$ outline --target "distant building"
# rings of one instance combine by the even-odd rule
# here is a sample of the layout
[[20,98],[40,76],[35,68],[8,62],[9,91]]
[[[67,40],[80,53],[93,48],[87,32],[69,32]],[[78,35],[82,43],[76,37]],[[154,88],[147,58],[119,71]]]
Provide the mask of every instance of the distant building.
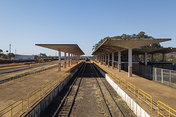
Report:
[[48,56],[44,53],[40,53],[39,56],[42,57],[46,57]]
[[10,59],[13,60],[17,60],[30,61],[34,61],[34,55],[23,55],[15,54],[15,56]]

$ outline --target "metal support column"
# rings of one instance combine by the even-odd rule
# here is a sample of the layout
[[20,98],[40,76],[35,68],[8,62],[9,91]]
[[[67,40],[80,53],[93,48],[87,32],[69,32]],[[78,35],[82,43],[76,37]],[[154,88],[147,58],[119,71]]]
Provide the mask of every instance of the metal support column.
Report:
[[70,67],[70,53],[68,53],[68,67]]
[[108,54],[108,67],[110,67],[110,54]]
[[66,68],[66,52],[64,52],[64,68]]
[[130,49],[132,48],[128,49],[128,77],[132,77],[132,49]]
[[114,69],[114,51],[112,54],[112,69]]
[[107,64],[106,60],[107,62],[106,57],[106,53],[105,55],[105,67]]
[[59,56],[58,57],[58,71],[61,71],[61,51],[58,51],[59,55],[58,53]]
[[145,65],[147,65],[147,53],[145,51],[145,58],[144,56]]
[[121,70],[121,51],[118,51],[118,72],[122,71]]
[[163,53],[163,62],[165,62],[165,53]]

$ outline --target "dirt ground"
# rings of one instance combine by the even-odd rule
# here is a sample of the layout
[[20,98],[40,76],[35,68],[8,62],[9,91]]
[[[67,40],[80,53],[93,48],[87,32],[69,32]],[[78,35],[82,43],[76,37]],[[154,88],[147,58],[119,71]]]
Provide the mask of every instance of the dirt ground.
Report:
[[0,85],[0,110],[1,110],[14,102],[20,99],[21,98],[23,98],[23,105],[26,105],[27,101],[27,94],[41,86],[51,80],[66,72],[69,69],[74,66],[73,64],[71,67],[63,68],[62,67],[61,72],[60,70],[59,72],[57,67],[49,70],[47,70],[38,74],[33,75],[25,76],[25,78],[19,79],[14,80],[16,81],[11,81],[7,83],[4,83]]

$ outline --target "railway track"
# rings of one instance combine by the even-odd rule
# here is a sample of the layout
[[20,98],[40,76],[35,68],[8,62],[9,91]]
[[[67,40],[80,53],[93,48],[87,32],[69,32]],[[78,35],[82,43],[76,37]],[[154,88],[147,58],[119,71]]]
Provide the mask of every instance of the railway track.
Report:
[[[33,72],[34,71],[38,69],[42,69],[48,67],[45,65],[36,65],[34,66],[30,66],[23,68],[18,69],[20,68],[17,69],[17,68],[12,71],[12,74],[14,75],[5,76],[2,74],[1,76],[1,74],[0,72],[1,77],[0,78],[0,84],[2,84],[9,81],[16,79],[20,77],[24,77],[28,75],[29,75],[29,73],[23,74],[25,73],[13,74],[13,72],[17,72],[18,71],[22,72],[26,70],[30,70],[30,68]],[[54,64],[49,64],[47,65],[51,66]],[[11,74],[11,71],[7,71],[10,72]]]
[[[84,64],[79,72],[77,76],[73,82],[73,83],[68,91],[66,95],[62,101],[60,105],[55,112],[53,116],[54,117],[67,117],[69,116],[73,106],[77,93],[79,89],[80,84],[82,79],[82,76],[84,72],[86,66],[85,62]],[[81,75],[81,77],[77,77],[80,75]]]
[[[110,94],[114,91],[111,86],[106,82],[104,78],[100,77],[102,76],[94,65],[93,63],[84,63],[74,78],[70,79],[73,80],[65,86],[63,90],[48,108],[42,115],[41,117],[60,117],[79,116],[77,117],[86,116],[92,116],[93,114],[93,117],[98,116],[96,115],[101,116],[101,114],[104,113],[102,116],[107,117],[125,117],[124,113],[116,102],[116,99],[114,99],[114,95]],[[98,103],[94,103],[88,107],[88,109],[92,108],[93,110],[90,112],[96,112],[94,113],[90,113],[88,112],[84,113],[81,109],[83,108],[87,111],[85,105],[80,105],[83,104],[74,100],[79,100],[79,96],[77,96],[77,94],[79,95],[83,89],[84,87],[84,93],[86,89],[91,91],[93,89],[90,89],[90,84],[88,85],[84,84],[89,82],[94,83],[91,85],[96,85],[96,89],[95,90],[99,92],[100,93],[98,93],[102,100],[101,99],[102,103],[101,106],[103,106],[102,109],[99,109],[100,112],[94,111],[94,106],[98,105],[96,104]],[[88,95],[90,94],[85,93],[86,96],[84,101],[86,101],[88,105],[89,99],[91,100],[92,97]],[[100,100],[98,98],[94,97],[95,98],[98,100]],[[109,90],[109,87],[111,87],[111,90]],[[82,112],[83,115],[79,114]],[[94,114],[97,113],[99,114]]]
[[118,116],[119,117],[125,117],[125,116],[120,108],[116,102],[110,91],[100,76],[101,76],[100,74],[93,64],[91,64],[91,68],[93,73],[95,73],[93,74],[99,78],[95,78],[96,80],[102,95],[107,107],[109,114],[109,116],[114,117]]
[[[29,66],[19,67],[13,67],[9,69],[2,69],[0,70],[0,74],[5,74],[15,72],[24,70],[29,69],[30,69],[43,66],[48,65],[46,64],[40,64],[38,65],[34,65],[30,66],[29,64]],[[47,64],[50,65],[54,63],[52,63]]]

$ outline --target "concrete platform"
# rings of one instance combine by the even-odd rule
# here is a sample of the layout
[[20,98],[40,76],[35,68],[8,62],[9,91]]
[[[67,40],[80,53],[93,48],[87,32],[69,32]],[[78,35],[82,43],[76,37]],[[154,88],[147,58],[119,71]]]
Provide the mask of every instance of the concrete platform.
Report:
[[118,69],[114,68],[113,70],[112,68],[104,65],[99,65],[101,66],[123,78],[131,83],[136,86],[137,90],[139,88],[141,89],[152,96],[153,98],[153,100],[156,104],[158,100],[161,101],[166,104],[172,108],[176,110],[176,89],[172,88],[162,84],[158,83],[154,81],[148,80],[142,77],[138,76],[134,74],[132,74],[132,77],[128,77],[128,72],[121,70],[121,72],[118,72]]
[[[16,79],[15,81],[11,81],[7,83],[1,84],[0,87],[0,110],[8,106],[14,102],[20,99],[20,98],[24,98],[23,99],[24,110],[26,108],[27,100],[27,94],[34,90],[53,79],[63,74],[71,74],[69,73],[64,73],[68,70],[76,65],[77,64],[74,64],[69,67],[65,68],[62,68],[62,71],[58,71],[58,69],[57,67],[49,70],[47,70],[38,74],[26,76],[25,78]],[[59,78],[61,78],[61,79],[65,76]]]

